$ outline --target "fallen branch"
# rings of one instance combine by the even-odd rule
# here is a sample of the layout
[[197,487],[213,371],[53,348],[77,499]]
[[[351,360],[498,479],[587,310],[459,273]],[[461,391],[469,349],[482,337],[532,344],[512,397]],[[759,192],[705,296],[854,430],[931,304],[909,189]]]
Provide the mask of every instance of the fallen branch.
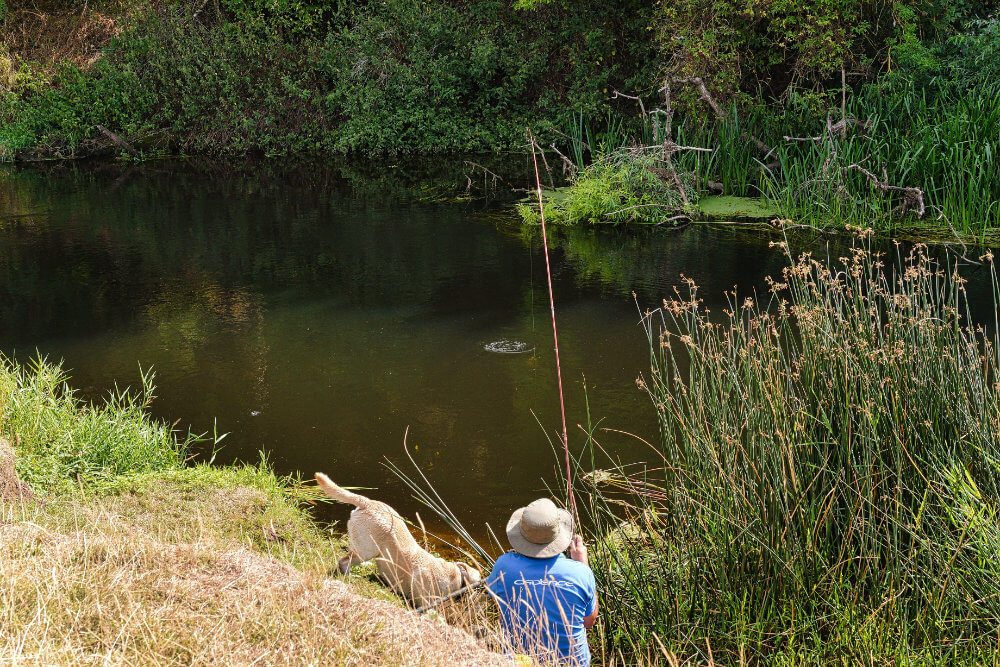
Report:
[[853,118],[843,118],[843,119],[831,125],[828,118],[827,125],[827,134],[810,137],[802,137],[784,136],[783,139],[789,142],[821,142],[826,138],[834,134],[838,134],[844,138],[847,134],[849,129],[853,127],[860,127],[862,132],[871,127],[872,120],[863,121]]
[[655,224],[656,226],[660,226],[680,220],[687,220],[689,224],[691,221],[691,216],[684,214],[679,214],[666,219],[666,220],[656,223]]
[[[483,171],[484,179],[484,189],[488,189],[487,182],[488,177],[492,178],[492,185],[495,189],[497,182],[506,182],[502,177],[478,163],[466,160],[462,163],[470,168],[473,176],[477,168]],[[470,174],[465,174],[467,181],[466,193],[471,190],[472,182]]]
[[[691,83],[695,84],[699,91],[701,99],[707,103],[720,121],[725,121],[727,117],[717,102],[708,90],[702,78],[697,76],[686,78],[675,78],[674,81],[680,83]],[[754,143],[764,154],[765,158],[770,156],[776,150],[745,130],[743,130],[742,135]]]
[[562,159],[563,169],[563,174],[566,175],[567,173],[571,176],[575,175],[579,170],[578,166],[557,148],[556,144],[553,142],[551,145],[552,150]]
[[888,182],[888,176],[883,168],[883,179],[879,180],[872,172],[855,163],[846,167],[845,170],[855,170],[859,171],[867,177],[877,189],[887,192],[902,192],[904,198],[901,207],[901,214],[904,215],[911,209],[916,209],[916,214],[918,218],[922,218],[925,212],[925,203],[922,189],[914,187],[906,187],[891,185]]
[[630,149],[634,151],[661,150],[668,149],[672,153],[678,152],[683,150],[710,153],[715,149],[693,146],[685,146],[676,144],[671,140],[667,140],[664,144],[660,145],[661,144],[646,146],[637,146]]
[[121,137],[100,124],[94,126],[118,147],[135,157],[141,157],[141,153],[137,150]]

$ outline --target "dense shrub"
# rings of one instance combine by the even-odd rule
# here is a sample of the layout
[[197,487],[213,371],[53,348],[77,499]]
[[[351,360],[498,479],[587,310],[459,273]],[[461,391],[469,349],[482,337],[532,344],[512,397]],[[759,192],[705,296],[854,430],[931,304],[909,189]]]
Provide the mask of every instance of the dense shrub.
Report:
[[549,54],[544,43],[521,43],[510,38],[510,33],[524,33],[526,25],[469,20],[468,11],[446,6],[429,7],[426,3],[412,0],[392,0],[387,10],[370,16],[351,27],[328,35],[320,56],[321,66],[330,83],[324,101],[329,114],[338,123],[336,149],[393,152],[412,147],[422,151],[477,150],[512,146],[521,142],[532,111],[530,101],[540,73],[544,71]]
[[0,119],[0,149],[6,156],[31,148],[62,155],[78,154],[102,124],[134,141],[155,132],[168,133],[182,150],[203,152],[332,150],[340,152],[423,152],[499,150],[518,146],[528,123],[545,127],[564,125],[573,113],[606,114],[610,89],[651,79],[651,43],[645,32],[649,11],[632,2],[627,13],[595,1],[570,9],[551,7],[529,14],[497,1],[454,4],[416,0],[321,5],[228,0],[203,10],[171,6],[159,13],[140,14],[106,48],[102,58],[88,70],[65,65],[43,86],[16,85],[4,96]]
[[741,94],[746,98],[765,93],[764,98],[784,100],[792,91],[841,89],[840,71],[843,67],[855,82],[860,75],[864,81],[885,70],[893,51],[914,55],[924,48],[925,42],[938,43],[945,41],[969,19],[985,15],[985,3],[965,0],[903,0],[855,2],[851,0],[771,0],[750,5],[733,0],[681,0],[661,5],[657,20],[661,52],[672,73],[709,77],[717,88],[728,94]]

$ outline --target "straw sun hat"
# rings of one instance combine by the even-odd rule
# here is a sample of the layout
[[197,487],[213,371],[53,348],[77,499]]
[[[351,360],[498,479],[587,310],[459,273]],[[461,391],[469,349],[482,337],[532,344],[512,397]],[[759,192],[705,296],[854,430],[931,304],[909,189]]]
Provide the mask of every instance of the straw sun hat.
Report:
[[506,529],[508,540],[515,551],[523,555],[536,558],[549,558],[567,550],[573,536],[573,522],[570,513],[557,507],[549,498],[542,498],[534,501],[528,505],[515,511],[508,522]]

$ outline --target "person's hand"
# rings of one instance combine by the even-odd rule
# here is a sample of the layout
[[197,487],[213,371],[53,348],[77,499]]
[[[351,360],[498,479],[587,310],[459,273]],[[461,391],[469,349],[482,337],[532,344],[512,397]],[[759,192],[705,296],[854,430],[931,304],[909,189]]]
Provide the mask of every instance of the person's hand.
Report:
[[589,566],[588,559],[588,551],[581,535],[577,534],[572,538],[568,551],[569,558]]

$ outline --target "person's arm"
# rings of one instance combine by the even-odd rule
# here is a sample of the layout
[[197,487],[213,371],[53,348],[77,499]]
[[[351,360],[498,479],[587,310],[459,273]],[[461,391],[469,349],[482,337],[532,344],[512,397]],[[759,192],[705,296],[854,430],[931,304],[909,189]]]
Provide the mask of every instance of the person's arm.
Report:
[[[568,550],[569,558],[589,566],[587,547],[583,541],[582,536],[578,535],[574,535]],[[594,611],[583,619],[583,624],[586,629],[590,629],[596,622],[599,611],[599,605],[595,591]]]

